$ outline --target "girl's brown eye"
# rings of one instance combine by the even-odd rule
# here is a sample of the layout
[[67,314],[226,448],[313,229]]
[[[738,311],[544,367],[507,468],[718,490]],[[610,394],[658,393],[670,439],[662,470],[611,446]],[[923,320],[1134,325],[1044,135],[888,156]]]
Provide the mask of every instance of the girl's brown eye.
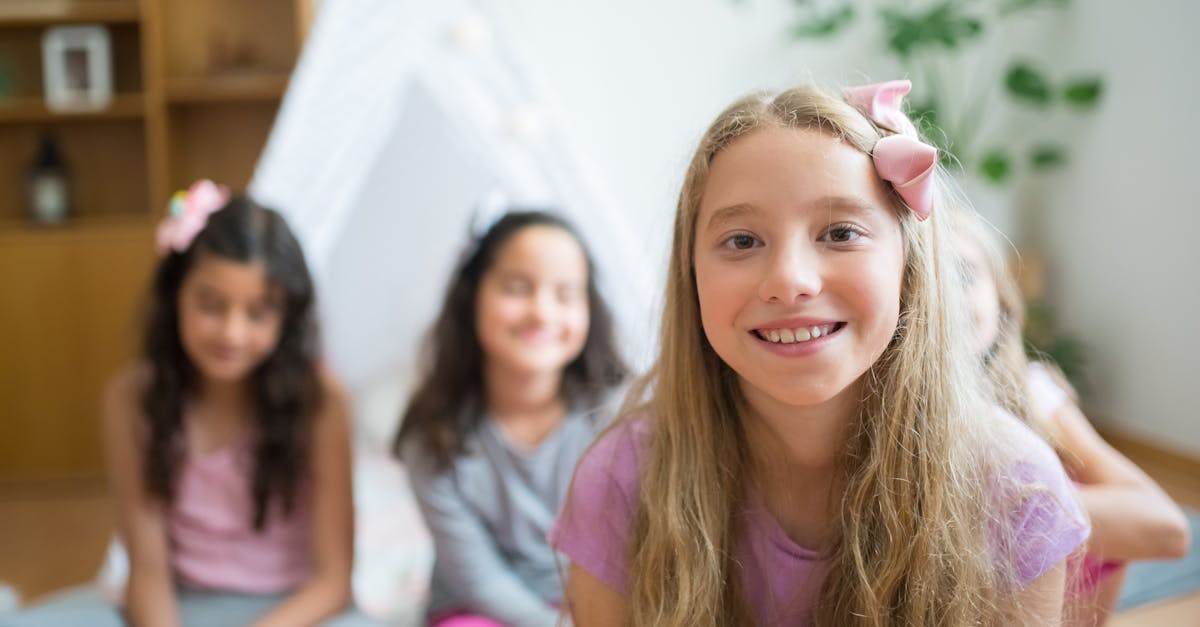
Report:
[[830,227],[820,238],[820,240],[831,243],[850,243],[855,241],[864,236],[866,234],[860,228],[849,224]]
[[754,245],[754,238],[748,235],[734,235],[731,239],[734,248],[741,250],[752,248]]
[[858,237],[858,233],[851,229],[843,227],[837,228],[830,231],[830,237],[831,241],[840,242],[847,242],[857,238]]

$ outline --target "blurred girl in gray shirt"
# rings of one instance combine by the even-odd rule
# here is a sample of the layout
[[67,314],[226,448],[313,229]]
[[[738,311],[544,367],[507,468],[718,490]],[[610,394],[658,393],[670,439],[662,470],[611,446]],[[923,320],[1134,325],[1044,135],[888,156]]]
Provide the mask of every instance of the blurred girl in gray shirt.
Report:
[[559,216],[542,212],[513,212],[484,229],[473,240],[452,278],[440,313],[428,337],[421,380],[404,413],[393,451],[408,467],[413,489],[436,546],[430,609],[430,623],[439,627],[501,625],[532,627],[557,624],[563,594],[555,554],[545,540],[580,457],[615,412],[613,400],[627,372],[617,351],[611,315],[597,291],[592,260],[575,230]]

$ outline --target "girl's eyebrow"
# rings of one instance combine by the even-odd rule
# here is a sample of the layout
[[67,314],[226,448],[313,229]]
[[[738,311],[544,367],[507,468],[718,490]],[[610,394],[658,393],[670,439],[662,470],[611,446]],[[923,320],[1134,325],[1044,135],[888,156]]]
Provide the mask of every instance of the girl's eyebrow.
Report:
[[[876,205],[856,195],[842,196],[829,195],[821,197],[812,202],[812,206],[830,212],[838,211],[856,214],[864,217],[879,211]],[[743,217],[755,215],[760,212],[755,206],[748,203],[739,203],[715,210],[707,222],[706,230],[712,230],[730,221]]]
[[197,280],[196,286],[196,290],[199,295],[206,298],[224,298],[225,296],[224,292],[219,288],[212,284],[205,282],[202,280]]
[[813,203],[814,206],[831,211],[839,211],[866,216],[878,211],[876,205],[858,196],[825,196],[818,199]]
[[524,269],[516,268],[496,268],[495,274],[500,280],[528,279],[528,274]]
[[706,231],[715,229],[725,223],[744,216],[753,215],[758,214],[758,209],[752,205],[747,203],[740,203],[733,205],[718,209],[711,215],[706,226]]

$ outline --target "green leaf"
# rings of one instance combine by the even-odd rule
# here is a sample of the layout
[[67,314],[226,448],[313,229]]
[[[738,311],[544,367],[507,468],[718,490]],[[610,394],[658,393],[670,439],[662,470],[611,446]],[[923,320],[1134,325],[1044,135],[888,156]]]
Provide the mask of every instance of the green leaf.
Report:
[[917,24],[907,16],[895,11],[885,9],[880,11],[880,15],[884,24],[884,29],[887,34],[887,48],[902,58],[908,56],[919,41],[921,33]]
[[1043,301],[1032,300],[1027,303],[1026,322],[1023,332],[1027,356],[1031,359],[1045,361],[1056,364],[1079,392],[1088,392],[1088,387],[1084,376],[1089,351],[1087,345],[1077,337],[1069,333],[1059,331],[1055,322],[1053,313]]
[[947,170],[953,172],[961,171],[962,165],[958,158],[949,147],[939,147],[938,152],[938,163]]
[[982,34],[984,27],[983,21],[974,17],[967,17],[962,20],[960,28],[962,36],[965,38],[975,38]]
[[1084,376],[1088,352],[1086,344],[1079,339],[1071,335],[1065,333],[1057,335],[1046,349],[1046,354],[1059,366],[1063,373],[1076,389],[1083,392],[1088,390]]
[[914,123],[922,137],[930,138],[940,135],[941,131],[939,127],[939,113],[933,101],[926,102],[914,102],[908,107],[907,115]]
[[1031,65],[1023,63],[1017,63],[1010,68],[1005,78],[1005,84],[1009,94],[1015,99],[1039,106],[1047,106],[1051,99],[1051,90],[1047,80],[1035,69]]
[[983,32],[984,22],[977,17],[966,13],[958,2],[946,1],[929,9],[925,12],[915,12],[907,13],[893,9],[882,9],[879,13],[883,23],[888,48],[901,57],[906,57],[921,47],[939,46],[949,49],[957,49],[968,40],[976,38]]
[[956,170],[961,167],[952,150],[952,141],[939,125],[939,113],[934,100],[922,102],[918,101],[908,106],[907,115],[916,127],[920,136],[937,148],[939,161],[942,166],[950,170]]
[[1061,146],[1047,145],[1037,147],[1031,152],[1030,159],[1030,164],[1035,171],[1043,171],[1053,169],[1061,166],[1066,162],[1065,151]]
[[981,161],[979,166],[980,172],[986,180],[997,185],[1003,184],[1008,178],[1010,173],[1010,159],[1005,153],[999,150],[993,150],[985,155]]
[[818,15],[797,24],[792,28],[792,35],[799,39],[817,39],[830,37],[849,25],[855,19],[855,10],[852,4],[846,3],[836,10],[824,16]]
[[1068,104],[1080,108],[1092,108],[1098,103],[1103,91],[1103,81],[1099,78],[1087,78],[1073,81],[1066,86],[1063,93],[1063,97]]

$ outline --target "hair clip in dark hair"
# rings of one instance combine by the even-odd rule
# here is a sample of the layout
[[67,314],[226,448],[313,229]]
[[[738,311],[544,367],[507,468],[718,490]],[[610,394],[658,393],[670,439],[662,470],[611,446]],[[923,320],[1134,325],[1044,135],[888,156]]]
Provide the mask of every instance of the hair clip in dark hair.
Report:
[[187,250],[193,240],[206,225],[210,215],[224,207],[232,197],[227,186],[218,185],[207,179],[202,179],[192,184],[187,191],[176,192],[171,198],[168,215],[161,220],[156,230],[156,252],[163,257],[172,251],[181,253]]

